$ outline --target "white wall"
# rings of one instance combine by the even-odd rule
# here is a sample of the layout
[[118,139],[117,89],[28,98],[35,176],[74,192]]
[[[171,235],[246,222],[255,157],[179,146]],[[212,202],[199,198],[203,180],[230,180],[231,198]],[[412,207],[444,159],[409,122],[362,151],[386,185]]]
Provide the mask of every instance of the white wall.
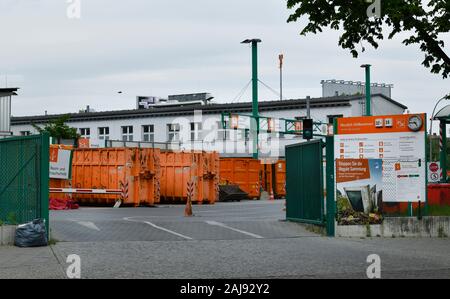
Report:
[[[194,115],[189,116],[175,117],[158,117],[136,118],[102,121],[70,122],[67,124],[78,129],[85,128],[90,128],[92,138],[98,138],[98,127],[110,127],[110,140],[122,140],[121,126],[134,126],[134,141],[141,141],[142,137],[142,125],[155,125],[155,142],[167,142],[168,134],[167,124],[185,122],[187,123],[194,122]],[[327,115],[337,115],[342,114],[347,117],[352,115],[352,111],[351,107],[334,107],[330,108],[312,108],[311,115],[314,120],[324,122],[328,122]],[[297,117],[306,116],[306,109],[300,109],[298,110],[286,110],[266,112],[261,113],[261,116],[277,118],[295,119]],[[209,127],[213,130],[218,130],[216,123],[221,121],[221,114],[207,114],[195,120],[203,123],[204,130]],[[31,125],[13,125],[12,128],[14,135],[20,135],[20,131],[29,131],[33,133],[38,133]]]
[[0,96],[0,136],[5,135],[10,135],[10,125],[11,105],[11,96]]
[[[253,146],[251,142],[243,145],[242,139],[242,134],[234,137],[235,132],[231,133],[231,140],[224,142],[216,139],[218,131],[220,128],[217,123],[221,121],[221,114],[191,115],[179,117],[156,117],[136,118],[102,121],[72,122],[67,123],[71,126],[79,129],[84,128],[90,128],[91,132],[91,138],[94,140],[98,139],[98,127],[110,127],[110,140],[122,140],[121,126],[133,126],[134,130],[133,137],[133,141],[142,141],[142,125],[154,125],[154,142],[168,142],[168,130],[167,125],[175,123],[185,125],[187,129],[183,132],[186,134],[183,140],[190,140],[190,122],[201,122],[203,125],[202,136],[202,140],[199,140],[200,146],[207,149],[222,148],[232,149],[238,147],[244,147],[244,151],[250,153]],[[345,117],[362,116],[361,100],[352,100],[351,106],[337,107],[311,108],[311,117],[316,121],[328,123],[328,116],[335,115],[342,115]],[[373,105],[373,115],[403,114],[403,109],[380,97],[375,97],[372,99]],[[284,146],[288,144],[297,143],[303,140],[297,136],[288,135],[278,140],[277,136],[272,135],[272,141],[263,146],[270,152],[281,151],[279,155],[284,156]],[[277,118],[293,119],[300,117],[306,116],[306,109],[291,109],[278,111],[262,112],[261,116]],[[14,134],[19,136],[21,131],[30,131],[33,133],[38,133],[29,125],[13,125],[12,128]],[[185,149],[189,149],[199,144],[193,145],[190,143],[180,146]]]
[[[378,96],[374,96],[371,100],[372,115],[398,115],[404,113],[404,109],[393,103],[383,98]],[[354,100],[352,103],[352,116],[363,116],[365,112],[365,100],[364,99],[360,100]]]

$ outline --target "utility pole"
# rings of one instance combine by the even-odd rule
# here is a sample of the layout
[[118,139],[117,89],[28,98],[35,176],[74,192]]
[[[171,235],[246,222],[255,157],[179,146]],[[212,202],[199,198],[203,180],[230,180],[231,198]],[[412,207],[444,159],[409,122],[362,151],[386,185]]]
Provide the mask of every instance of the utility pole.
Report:
[[365,89],[366,101],[365,99],[366,116],[372,116],[371,107],[371,65],[369,64],[365,64],[360,67],[365,69]]
[[310,119],[311,117],[311,112],[310,114],[311,107],[310,109],[311,97],[309,96],[306,97],[307,113],[307,119]]
[[279,55],[279,59],[280,77],[280,101],[284,100],[283,99],[283,65],[284,55],[282,54]]
[[[260,39],[248,39],[244,41],[243,40],[242,44],[251,44],[252,50],[252,115],[256,123],[256,128],[253,128],[254,137],[253,152],[253,158],[258,159],[259,155],[258,154],[258,146],[259,124],[259,120],[258,87],[259,80],[258,79],[258,43],[262,43]],[[254,127],[254,122],[252,122],[252,123]]]

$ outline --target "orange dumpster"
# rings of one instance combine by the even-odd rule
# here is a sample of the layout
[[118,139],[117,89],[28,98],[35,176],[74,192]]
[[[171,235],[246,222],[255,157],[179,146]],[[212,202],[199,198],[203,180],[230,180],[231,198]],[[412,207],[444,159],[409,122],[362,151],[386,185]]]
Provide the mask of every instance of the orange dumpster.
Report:
[[428,204],[431,205],[450,205],[450,184],[429,184],[428,187]]
[[280,199],[285,198],[286,194],[286,160],[280,160],[274,163],[265,164],[261,164],[261,175],[262,181],[261,186],[262,184],[263,189],[269,193],[273,192],[275,198]]
[[244,192],[248,193],[249,199],[259,199],[261,195],[260,184],[260,161],[252,158],[220,158],[220,183],[224,185],[229,184],[234,184],[239,186]]
[[89,189],[104,189],[108,190],[115,189],[122,189],[122,195],[100,194],[91,195],[79,194],[74,194],[73,198],[82,204],[104,204],[111,205],[115,203],[117,199],[122,199],[122,203],[125,205],[137,206],[142,205],[153,205],[159,202],[159,178],[160,174],[159,163],[159,149],[117,148],[102,148],[98,149],[78,149],[74,150],[72,169],[72,185],[74,188]]
[[160,152],[161,181],[160,185],[161,201],[172,203],[179,203],[186,202],[189,194],[193,203],[201,204],[204,203],[214,204],[218,199],[219,193],[219,155],[214,152],[167,152]]

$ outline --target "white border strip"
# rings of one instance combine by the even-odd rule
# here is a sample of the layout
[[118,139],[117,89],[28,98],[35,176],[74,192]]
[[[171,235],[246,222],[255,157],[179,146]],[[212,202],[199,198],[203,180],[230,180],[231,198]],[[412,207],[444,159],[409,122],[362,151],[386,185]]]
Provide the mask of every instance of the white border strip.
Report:
[[190,237],[173,231],[159,226],[147,221],[144,221],[132,220],[131,217],[125,217],[127,218],[123,218],[123,220],[131,222],[142,223],[152,226],[152,227],[163,231],[188,240],[194,240],[194,239]]
[[214,221],[204,221],[208,224],[213,226],[217,226],[231,230],[239,233],[244,234],[251,237],[259,239],[265,239],[262,236],[245,231],[241,230],[228,226],[223,223],[218,222]]

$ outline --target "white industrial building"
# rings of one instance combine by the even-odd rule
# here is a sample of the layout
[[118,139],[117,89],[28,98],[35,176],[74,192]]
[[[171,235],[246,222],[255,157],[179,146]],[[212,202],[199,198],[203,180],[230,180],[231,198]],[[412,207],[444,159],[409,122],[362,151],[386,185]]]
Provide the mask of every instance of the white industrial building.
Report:
[[[229,114],[243,114],[250,115],[252,110],[252,102],[238,103],[218,104],[211,102],[212,96],[206,92],[202,94],[170,96],[166,99],[151,97],[137,97],[137,109],[117,111],[93,112],[89,108],[79,113],[70,114],[69,125],[78,129],[81,137],[91,139],[93,145],[102,146],[106,141],[120,147],[122,141],[135,144],[142,142],[139,146],[153,146],[157,143],[165,144],[174,149],[194,149],[217,150],[223,154],[236,155],[250,154],[253,147],[252,142],[253,138],[248,136],[244,129],[249,128],[249,121],[243,121],[238,130],[222,128],[222,113]],[[279,119],[301,120],[307,116],[306,108],[307,104],[306,98],[280,101],[260,101],[259,106],[260,116],[276,119],[275,130],[264,133],[264,125],[260,128],[263,133],[260,137],[260,151],[284,157],[284,145],[299,142],[300,136],[280,134],[285,128],[284,121]],[[311,116],[315,121],[331,125],[336,117],[344,117],[363,116],[365,111],[365,96],[360,94],[315,98],[310,99]],[[16,135],[27,135],[37,133],[31,124],[42,125],[62,115],[42,115],[38,116],[12,117],[12,132]],[[403,114],[407,107],[383,94],[372,94],[372,115],[386,115]],[[327,126],[323,125],[318,130],[326,134]]]
[[0,138],[1,138],[12,135],[11,128],[10,120],[11,118],[11,100],[12,96],[15,96],[18,89],[19,88],[0,88]]

